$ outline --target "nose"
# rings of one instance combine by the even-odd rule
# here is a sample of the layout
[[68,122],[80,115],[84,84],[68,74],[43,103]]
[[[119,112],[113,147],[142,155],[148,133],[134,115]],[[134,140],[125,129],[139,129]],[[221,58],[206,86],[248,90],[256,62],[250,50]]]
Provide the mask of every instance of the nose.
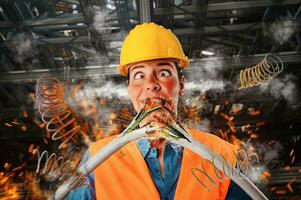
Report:
[[151,91],[154,92],[159,91],[161,90],[161,86],[160,85],[156,79],[155,77],[149,77],[146,81],[146,89],[147,91]]

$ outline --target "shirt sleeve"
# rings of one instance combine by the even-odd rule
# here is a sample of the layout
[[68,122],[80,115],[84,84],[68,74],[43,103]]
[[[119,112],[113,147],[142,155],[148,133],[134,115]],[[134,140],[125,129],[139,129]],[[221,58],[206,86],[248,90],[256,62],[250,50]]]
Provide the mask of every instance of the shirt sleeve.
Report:
[[252,200],[252,199],[243,189],[238,186],[235,182],[231,181],[229,188],[227,193],[226,200]]
[[[96,200],[95,185],[94,176],[94,172],[91,172],[87,177],[83,185],[79,187],[74,190],[73,189],[65,199],[66,200],[83,200],[81,199],[90,200]],[[85,154],[83,159],[81,161],[79,166],[83,165],[90,157],[88,149]]]

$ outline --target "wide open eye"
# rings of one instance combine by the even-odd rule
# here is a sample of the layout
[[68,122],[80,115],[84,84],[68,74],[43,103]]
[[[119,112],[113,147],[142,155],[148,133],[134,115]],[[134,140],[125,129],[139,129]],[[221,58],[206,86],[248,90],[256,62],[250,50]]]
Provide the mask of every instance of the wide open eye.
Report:
[[158,77],[160,78],[164,78],[168,77],[172,75],[170,71],[165,69],[163,70],[162,70],[158,73]]
[[138,72],[134,74],[134,78],[135,80],[139,80],[144,78],[144,73],[140,72]]

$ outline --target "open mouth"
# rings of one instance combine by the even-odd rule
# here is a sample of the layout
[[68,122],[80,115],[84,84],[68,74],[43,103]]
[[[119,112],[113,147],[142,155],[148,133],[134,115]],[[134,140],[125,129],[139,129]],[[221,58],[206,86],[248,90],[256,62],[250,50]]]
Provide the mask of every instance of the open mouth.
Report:
[[143,110],[148,111],[155,108],[159,107],[161,108],[153,112],[142,121],[143,123],[147,123],[152,125],[161,129],[167,125],[175,122],[176,120],[176,116],[174,112],[175,109],[174,104],[172,99],[168,100],[160,97],[155,97],[151,98],[147,98],[141,102],[144,104]]
[[168,99],[168,100],[164,98],[158,97],[154,97],[152,98],[147,98],[142,101],[143,105],[144,105],[144,109],[147,110],[151,109],[155,107],[160,106],[165,109],[166,109],[171,112],[173,111],[175,107],[173,102],[172,99]]

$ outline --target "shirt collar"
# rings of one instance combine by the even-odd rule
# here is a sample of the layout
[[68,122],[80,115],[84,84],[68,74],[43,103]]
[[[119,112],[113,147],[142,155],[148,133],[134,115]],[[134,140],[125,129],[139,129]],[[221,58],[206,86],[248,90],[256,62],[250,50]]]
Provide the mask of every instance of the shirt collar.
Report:
[[[137,144],[139,150],[144,158],[151,148],[149,140],[145,139],[146,138],[142,138],[138,140],[136,140],[136,144]],[[180,157],[182,152],[182,146],[170,143],[167,143],[167,145],[170,145],[178,157]]]

